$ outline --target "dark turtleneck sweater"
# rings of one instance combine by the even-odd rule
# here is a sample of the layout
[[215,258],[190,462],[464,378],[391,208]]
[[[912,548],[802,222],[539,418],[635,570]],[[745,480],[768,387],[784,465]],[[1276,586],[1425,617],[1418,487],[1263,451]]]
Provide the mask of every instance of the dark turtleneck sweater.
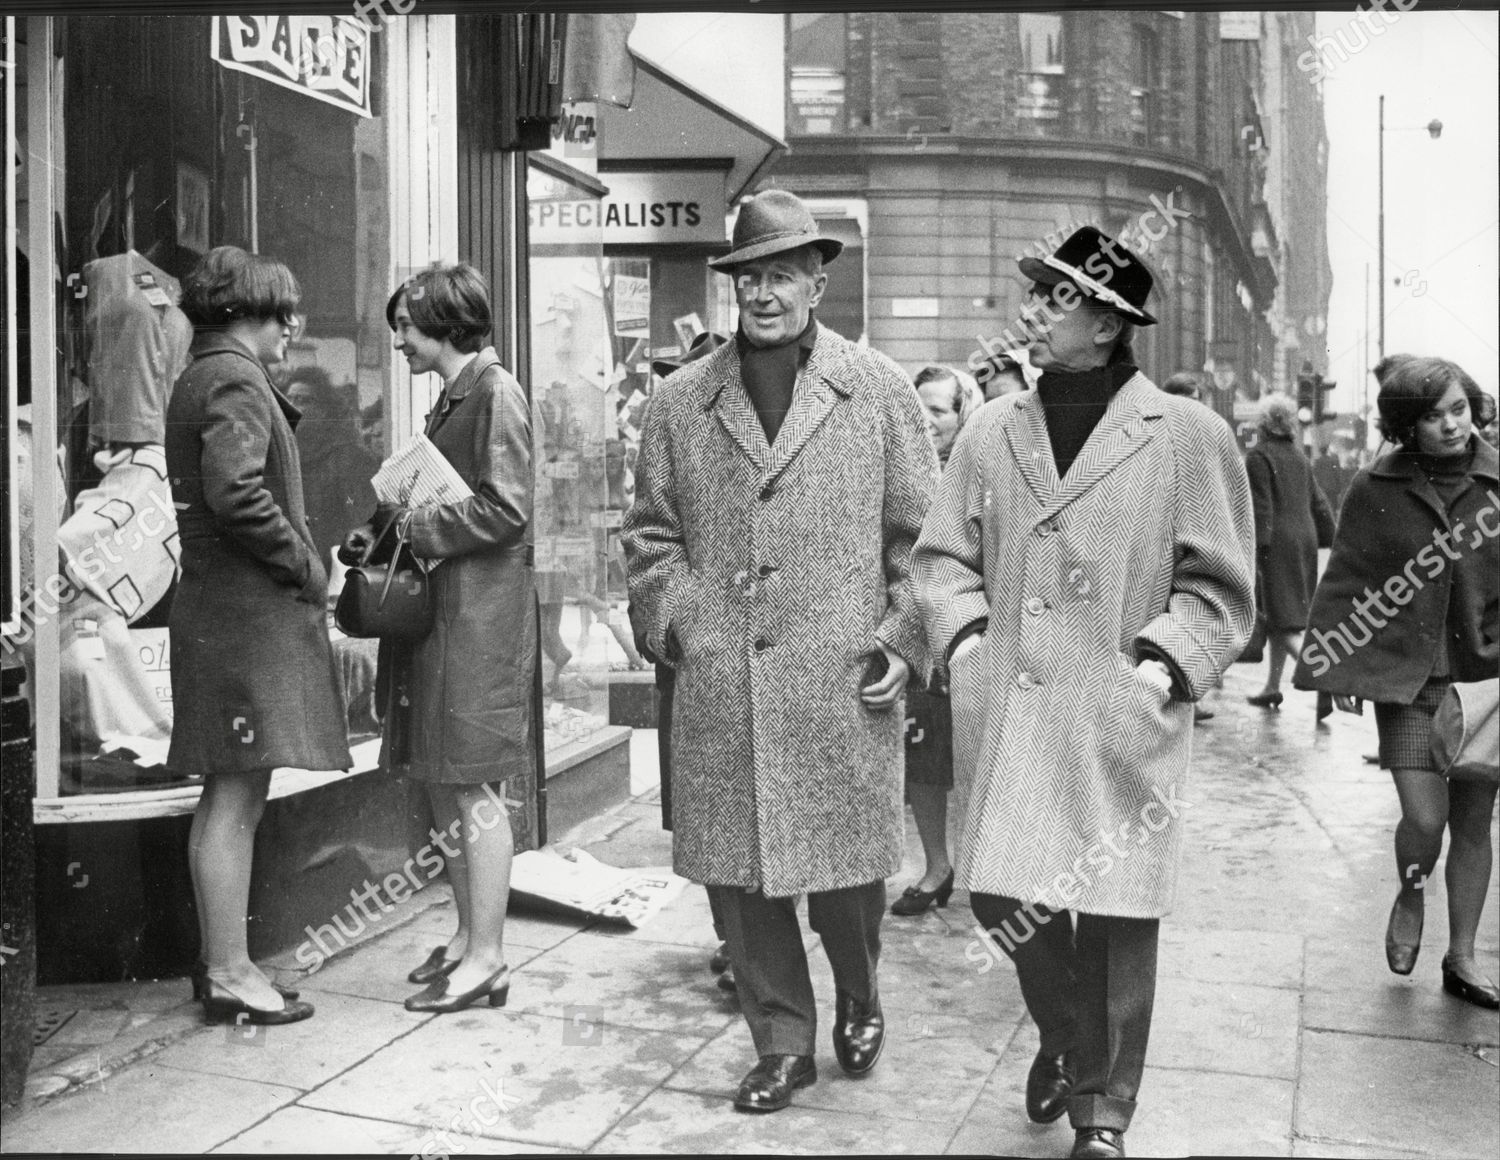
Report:
[[810,355],[816,339],[816,320],[810,315],[807,325],[799,335],[777,346],[759,347],[752,345],[741,330],[736,331],[735,340],[741,363],[742,380],[765,433],[768,444],[774,444],[778,432],[790,408],[797,374]]
[[1045,422],[1059,479],[1063,479],[1104,414],[1116,391],[1138,371],[1130,362],[1120,362],[1082,372],[1044,371],[1035,390],[1044,412]]

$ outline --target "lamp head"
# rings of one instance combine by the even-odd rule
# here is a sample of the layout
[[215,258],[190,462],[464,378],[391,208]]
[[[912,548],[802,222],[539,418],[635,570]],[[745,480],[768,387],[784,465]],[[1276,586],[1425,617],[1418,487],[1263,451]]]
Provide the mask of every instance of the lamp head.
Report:
[[1431,138],[1435,140],[1439,138],[1443,128],[1443,124],[1441,120],[1435,118],[1427,124],[1426,128],[1429,133]]

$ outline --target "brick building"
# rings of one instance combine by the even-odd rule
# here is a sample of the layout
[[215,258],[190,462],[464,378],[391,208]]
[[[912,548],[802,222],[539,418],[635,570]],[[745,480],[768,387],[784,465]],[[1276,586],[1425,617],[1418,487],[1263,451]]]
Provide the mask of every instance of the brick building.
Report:
[[1142,331],[1136,352],[1144,369],[1159,381],[1176,369],[1215,369],[1221,410],[1285,382],[1289,362],[1312,354],[1289,344],[1316,331],[1330,291],[1323,207],[1327,152],[1320,93],[1292,64],[1312,25],[1311,13],[1048,12],[923,12],[791,14],[787,34],[788,153],[769,182],[808,197],[825,227],[851,247],[834,267],[822,317],[833,327],[885,350],[910,370],[932,360],[968,364],[1016,318],[1024,289],[1013,259],[1089,222],[1123,238],[1155,265],[1160,290],[1152,306],[1162,325]]

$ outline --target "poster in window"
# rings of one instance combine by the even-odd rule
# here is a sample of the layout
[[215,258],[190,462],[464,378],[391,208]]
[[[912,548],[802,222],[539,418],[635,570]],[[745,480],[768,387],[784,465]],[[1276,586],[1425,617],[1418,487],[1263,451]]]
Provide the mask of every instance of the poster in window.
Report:
[[207,253],[209,245],[210,183],[207,172],[180,161],[177,165],[176,187],[177,239],[179,245],[201,254]]

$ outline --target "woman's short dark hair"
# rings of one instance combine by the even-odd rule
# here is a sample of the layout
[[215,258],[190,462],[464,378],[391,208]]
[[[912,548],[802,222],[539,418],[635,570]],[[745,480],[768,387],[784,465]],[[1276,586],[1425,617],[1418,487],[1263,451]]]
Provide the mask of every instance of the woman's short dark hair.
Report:
[[467,262],[450,265],[435,264],[409,277],[392,295],[387,304],[386,315],[389,324],[394,331],[396,308],[404,296],[414,326],[426,337],[439,341],[447,340],[461,353],[473,353],[482,349],[492,329],[492,320],[488,286],[481,272]]
[[1467,397],[1475,428],[1482,428],[1495,418],[1496,402],[1458,365],[1448,360],[1434,357],[1410,357],[1387,369],[1377,399],[1380,431],[1385,437],[1407,449],[1417,449],[1416,428],[1423,416],[1433,409],[1452,385],[1459,385]]
[[238,247],[225,245],[213,248],[193,267],[184,280],[180,306],[196,329],[223,328],[240,319],[278,320],[289,324],[300,303],[301,292],[296,278],[285,264],[276,258],[249,253]]

